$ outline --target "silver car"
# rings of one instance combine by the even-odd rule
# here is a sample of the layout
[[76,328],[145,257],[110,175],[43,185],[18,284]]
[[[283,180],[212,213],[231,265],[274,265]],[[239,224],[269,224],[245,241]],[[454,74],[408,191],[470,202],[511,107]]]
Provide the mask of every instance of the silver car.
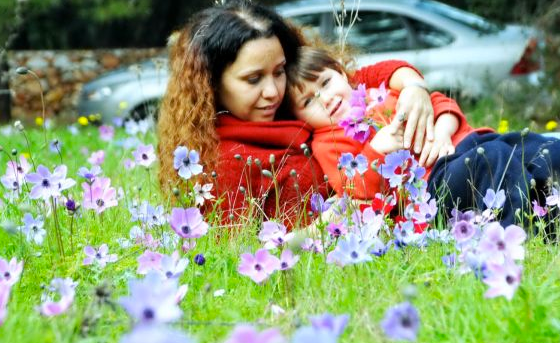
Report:
[[[424,75],[429,85],[434,89],[453,92],[453,94],[476,97],[495,87],[514,84],[521,80],[535,83],[540,75],[541,63],[538,45],[540,38],[537,31],[529,27],[517,25],[498,26],[476,15],[438,2],[427,0],[360,0],[358,18],[346,36],[346,44],[356,56],[357,65],[362,66],[388,59],[403,59],[416,66]],[[140,118],[150,113],[164,92],[167,81],[166,68],[150,69],[150,64],[144,64],[140,76],[126,69],[109,73],[84,86],[78,109],[79,114],[101,113],[104,119],[114,116],[119,103],[126,101],[128,106],[117,114]],[[339,10],[339,0],[301,0],[280,5],[275,8],[282,15],[305,27],[308,34],[317,35],[329,42],[336,42],[340,34],[346,31],[335,23],[334,9]],[[350,18],[352,1],[346,1],[346,13]]]

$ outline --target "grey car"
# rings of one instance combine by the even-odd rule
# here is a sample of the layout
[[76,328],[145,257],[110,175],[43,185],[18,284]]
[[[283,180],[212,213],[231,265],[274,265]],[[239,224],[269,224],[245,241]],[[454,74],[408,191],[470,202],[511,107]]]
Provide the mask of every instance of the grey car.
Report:
[[[497,26],[478,16],[441,3],[429,0],[361,0],[359,4],[358,19],[347,33],[345,42],[356,54],[357,67],[388,59],[403,59],[419,68],[432,89],[456,92],[463,95],[478,96],[495,87],[514,84],[521,80],[535,82],[540,74],[540,55],[538,51],[538,32],[529,27],[514,25]],[[84,85],[78,106],[78,115],[101,114],[104,120],[117,116],[139,119],[155,112],[158,101],[164,94],[167,82],[166,62],[156,63],[148,61],[140,64],[140,68],[122,68],[104,75]],[[344,29],[337,25],[333,13],[339,1],[317,0],[302,0],[277,6],[276,10],[285,17],[303,26],[309,35],[317,35],[330,42],[335,42]],[[352,9],[347,7],[347,15],[351,15]],[[347,6],[354,2],[346,1]]]

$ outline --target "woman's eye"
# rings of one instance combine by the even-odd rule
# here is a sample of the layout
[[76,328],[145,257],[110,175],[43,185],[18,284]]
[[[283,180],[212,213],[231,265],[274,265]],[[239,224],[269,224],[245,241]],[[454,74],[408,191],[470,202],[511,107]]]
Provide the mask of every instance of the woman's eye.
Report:
[[284,68],[282,68],[280,69],[275,72],[275,76],[280,76],[284,74],[285,72]]
[[321,84],[324,88],[330,81],[330,78],[328,78],[324,80]]
[[249,77],[247,80],[248,83],[253,85],[258,83],[259,82],[261,77],[259,76],[251,76],[253,77]]

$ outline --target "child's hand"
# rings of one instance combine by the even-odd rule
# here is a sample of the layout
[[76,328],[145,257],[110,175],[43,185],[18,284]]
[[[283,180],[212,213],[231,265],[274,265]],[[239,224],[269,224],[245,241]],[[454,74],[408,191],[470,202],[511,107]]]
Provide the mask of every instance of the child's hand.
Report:
[[372,139],[370,142],[370,145],[373,149],[382,154],[386,154],[391,153],[404,148],[404,129],[401,127],[395,127],[393,123],[392,123],[380,129]]
[[434,141],[430,141],[426,140],[419,158],[419,164],[424,167],[430,167],[435,163],[437,159],[454,153],[455,149],[452,143],[451,137],[448,135],[439,138],[436,132],[436,137]]

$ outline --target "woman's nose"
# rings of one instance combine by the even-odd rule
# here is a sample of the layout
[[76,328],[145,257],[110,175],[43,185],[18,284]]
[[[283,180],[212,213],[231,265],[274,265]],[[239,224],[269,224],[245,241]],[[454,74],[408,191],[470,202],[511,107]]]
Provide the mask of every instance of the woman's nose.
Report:
[[280,92],[279,91],[278,86],[274,80],[266,80],[264,86],[262,94],[264,98],[274,98],[278,96]]

